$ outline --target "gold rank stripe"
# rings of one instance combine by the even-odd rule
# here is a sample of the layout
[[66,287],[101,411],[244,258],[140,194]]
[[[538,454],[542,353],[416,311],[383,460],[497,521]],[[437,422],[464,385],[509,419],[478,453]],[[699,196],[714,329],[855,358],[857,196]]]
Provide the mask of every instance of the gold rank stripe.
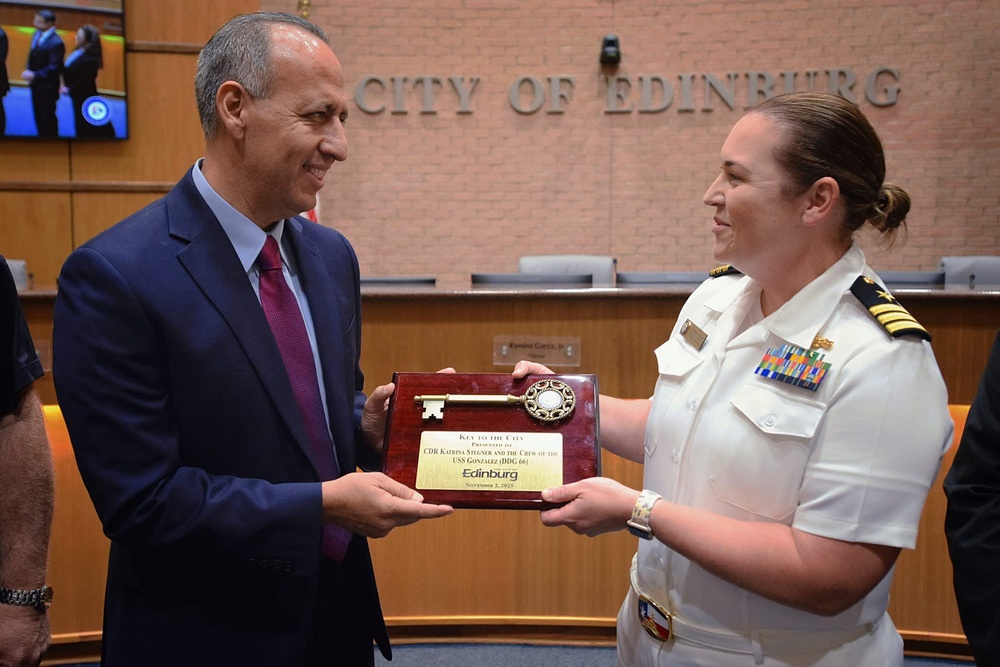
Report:
[[883,322],[882,324],[891,335],[901,330],[918,330],[927,333],[925,328],[915,321],[910,319],[909,321],[891,322]]
[[729,264],[725,264],[717,267],[709,271],[709,277],[714,278],[734,274],[740,274],[740,271]]
[[887,328],[891,325],[899,327],[899,326],[908,325],[914,327],[922,328],[922,326],[915,320],[911,317],[889,317],[881,316],[877,318],[878,322]]
[[909,313],[905,312],[889,312],[876,315],[876,319],[880,322],[887,322],[903,320],[908,320],[916,322],[914,318]]
[[896,304],[888,303],[886,304],[881,304],[870,306],[869,309],[873,315],[878,316],[883,313],[894,312],[910,314],[903,307]]

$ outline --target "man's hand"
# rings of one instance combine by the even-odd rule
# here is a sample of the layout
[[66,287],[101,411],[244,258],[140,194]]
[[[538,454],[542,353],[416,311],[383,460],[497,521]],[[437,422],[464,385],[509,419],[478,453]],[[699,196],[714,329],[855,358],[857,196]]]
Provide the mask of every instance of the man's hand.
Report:
[[423,503],[422,495],[381,473],[356,473],[348,474],[335,480],[324,482],[322,486],[324,521],[342,526],[353,533],[369,537],[383,537],[396,527],[410,524],[422,519],[442,517],[452,513],[452,506]]
[[[384,385],[377,386],[367,398],[363,410],[361,420],[361,431],[368,446],[380,455],[384,449],[384,436],[388,410],[389,400],[396,387],[392,382]],[[436,371],[440,373],[455,373],[454,368],[449,367]]]
[[34,667],[40,664],[41,657],[49,646],[50,632],[48,615],[30,607],[8,605],[2,604],[0,608],[0,667]]
[[393,382],[375,388],[366,400],[361,417],[361,431],[366,442],[371,449],[381,454],[384,446],[384,436],[389,400],[395,388]]

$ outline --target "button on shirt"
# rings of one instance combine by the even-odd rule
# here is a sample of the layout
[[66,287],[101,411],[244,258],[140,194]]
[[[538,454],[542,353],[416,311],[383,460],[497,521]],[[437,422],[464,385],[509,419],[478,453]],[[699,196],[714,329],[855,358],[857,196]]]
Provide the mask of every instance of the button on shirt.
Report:
[[[659,370],[645,437],[644,487],[655,491],[667,499],[745,521],[778,522],[813,534],[841,540],[912,548],[925,498],[952,435],[946,390],[929,344],[915,338],[892,339],[848,289],[860,274],[873,275],[858,247],[852,247],[837,263],[771,315],[747,326],[748,315],[759,302],[760,288],[750,277],[731,275],[708,280],[693,293],[678,316],[678,324],[689,319],[709,335],[699,352],[676,331],[655,353]],[[880,619],[887,607],[891,573],[853,608],[831,618],[808,614],[766,599],[721,580],[654,540],[638,545],[638,574],[641,587],[686,622],[720,631],[743,633],[759,628],[818,629],[853,627]],[[832,367],[815,392],[754,374],[768,348],[790,344],[809,350],[817,334],[834,341],[831,350],[820,350]]]

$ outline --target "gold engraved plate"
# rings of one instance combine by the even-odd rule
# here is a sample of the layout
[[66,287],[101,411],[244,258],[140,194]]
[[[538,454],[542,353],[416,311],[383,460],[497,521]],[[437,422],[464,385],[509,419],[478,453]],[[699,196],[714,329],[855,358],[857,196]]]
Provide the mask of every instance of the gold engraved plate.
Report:
[[420,489],[466,491],[538,491],[563,484],[563,436],[559,433],[425,431],[421,434],[416,476],[416,487]]
[[707,338],[707,334],[688,318],[682,325],[679,332],[684,339],[697,350],[701,349]]

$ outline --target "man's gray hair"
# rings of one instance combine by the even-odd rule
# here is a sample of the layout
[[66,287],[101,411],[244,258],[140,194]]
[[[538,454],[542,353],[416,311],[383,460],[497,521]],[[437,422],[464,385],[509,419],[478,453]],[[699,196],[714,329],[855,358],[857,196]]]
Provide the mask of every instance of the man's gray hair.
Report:
[[293,14],[278,12],[257,12],[236,16],[217,30],[199,54],[195,78],[195,92],[198,109],[205,138],[210,140],[217,133],[219,124],[216,109],[216,94],[221,85],[227,81],[235,81],[244,87],[250,95],[256,98],[266,98],[270,93],[273,82],[273,68],[271,64],[271,27],[277,24],[287,24],[299,27],[317,36],[329,46],[330,40],[322,29],[309,21]]

